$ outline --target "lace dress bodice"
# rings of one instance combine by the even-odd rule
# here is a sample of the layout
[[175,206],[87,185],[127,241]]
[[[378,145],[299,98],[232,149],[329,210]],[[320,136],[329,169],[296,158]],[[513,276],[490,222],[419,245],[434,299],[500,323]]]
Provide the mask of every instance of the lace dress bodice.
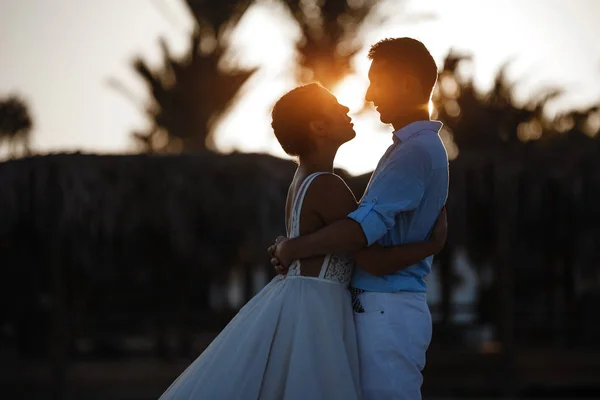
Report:
[[[349,256],[330,254],[325,257],[318,278],[324,280],[335,282],[347,286],[349,285],[354,269],[354,260]],[[304,198],[309,186],[316,177],[326,172],[318,172],[310,175],[302,182],[294,200],[292,210],[290,231],[287,235],[291,238],[299,236],[300,217]],[[301,276],[301,264],[300,260],[296,260],[291,265],[286,276]]]

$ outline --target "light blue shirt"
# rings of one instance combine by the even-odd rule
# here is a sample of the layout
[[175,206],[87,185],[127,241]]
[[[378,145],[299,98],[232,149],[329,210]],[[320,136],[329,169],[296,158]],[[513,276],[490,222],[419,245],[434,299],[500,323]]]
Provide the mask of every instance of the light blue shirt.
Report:
[[[416,121],[393,133],[394,142],[383,156],[373,174],[358,208],[348,216],[360,224],[367,239],[368,246],[376,242],[385,247],[427,240],[441,210],[447,199],[449,178],[447,153],[439,134],[442,124],[436,121]],[[433,255],[419,263],[385,276],[375,276],[357,267],[351,285],[357,288],[377,292],[396,292],[400,291],[427,292],[426,277],[430,274]]]

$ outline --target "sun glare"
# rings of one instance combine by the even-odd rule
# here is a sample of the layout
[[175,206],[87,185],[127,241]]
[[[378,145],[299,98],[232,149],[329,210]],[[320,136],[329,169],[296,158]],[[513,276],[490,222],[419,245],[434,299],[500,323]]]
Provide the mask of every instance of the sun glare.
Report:
[[434,115],[435,107],[432,100],[430,99],[428,104],[428,108],[429,116],[432,117]]
[[354,74],[343,79],[331,92],[337,97],[339,103],[346,106],[350,109],[350,113],[354,113],[360,111],[364,103],[364,98],[367,87],[367,83]]

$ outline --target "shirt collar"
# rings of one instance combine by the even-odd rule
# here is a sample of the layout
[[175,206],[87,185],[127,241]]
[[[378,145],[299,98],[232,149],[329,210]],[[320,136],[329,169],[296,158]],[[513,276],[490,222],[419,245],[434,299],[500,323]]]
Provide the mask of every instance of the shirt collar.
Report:
[[405,126],[394,132],[394,141],[399,140],[402,142],[407,140],[410,138],[419,134],[423,131],[434,131],[438,134],[443,125],[440,121],[424,120],[419,120],[411,123]]

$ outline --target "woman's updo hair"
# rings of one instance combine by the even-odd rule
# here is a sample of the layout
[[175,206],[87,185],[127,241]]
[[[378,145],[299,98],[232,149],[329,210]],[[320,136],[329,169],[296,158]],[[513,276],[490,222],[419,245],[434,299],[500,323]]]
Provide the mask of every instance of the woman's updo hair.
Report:
[[276,102],[272,112],[272,126],[275,136],[285,152],[291,156],[302,156],[311,151],[311,141],[309,133],[309,123],[324,116],[324,107],[326,99],[332,96],[330,92],[318,83],[312,83],[295,88],[284,95]]

